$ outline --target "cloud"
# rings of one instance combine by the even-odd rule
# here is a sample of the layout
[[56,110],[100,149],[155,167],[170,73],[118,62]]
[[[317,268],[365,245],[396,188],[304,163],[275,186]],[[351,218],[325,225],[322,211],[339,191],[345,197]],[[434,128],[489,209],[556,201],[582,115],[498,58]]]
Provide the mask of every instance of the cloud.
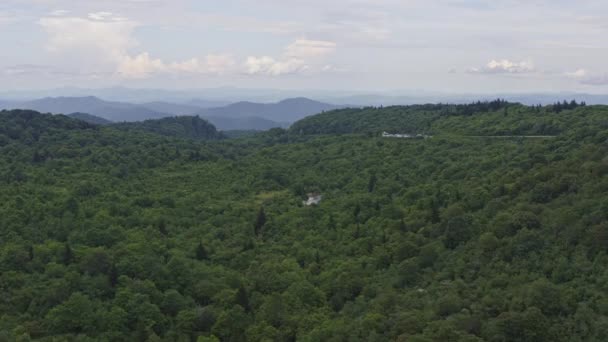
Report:
[[99,21],[112,20],[115,18],[111,12],[107,12],[101,11],[103,12],[98,12],[90,13],[88,14],[88,18],[92,20]]
[[49,13],[50,16],[65,16],[70,13],[68,10],[58,9],[59,10],[55,10]]
[[119,65],[117,71],[119,74],[129,78],[143,78],[147,77],[151,74],[164,71],[166,67],[160,59],[154,59],[150,57],[148,53],[142,53],[134,57],[132,57],[127,55],[123,56],[123,59]]
[[193,58],[178,62],[167,62],[151,56],[148,52],[143,52],[133,55],[128,51],[138,45],[132,37],[133,31],[138,24],[128,19],[109,12],[104,11],[91,13],[84,17],[43,17],[39,22],[48,35],[47,49],[55,54],[70,55],[78,55],[81,59],[97,63],[96,67],[113,68],[117,75],[127,78],[145,78],[158,73],[174,73],[223,74],[232,68],[236,63],[231,55],[208,55],[202,58]]
[[253,56],[246,58],[240,71],[234,57],[229,54],[211,54],[200,58],[196,57],[180,61],[167,61],[151,55],[145,51],[134,54],[129,52],[139,44],[131,37],[138,23],[106,11],[88,13],[87,17],[72,17],[56,16],[43,18],[39,22],[49,36],[47,47],[49,51],[58,54],[75,54],[87,57],[82,60],[97,60],[108,68],[113,68],[117,75],[126,78],[147,78],[157,74],[223,74],[241,71],[251,75],[265,75],[276,76],[301,72],[308,70],[324,57],[334,52],[336,47],[335,42],[316,40],[298,39],[286,47],[283,54],[277,58],[266,56],[259,57]]
[[584,78],[581,82],[582,84],[594,86],[603,86],[608,85],[608,74],[604,74],[602,75],[592,76]]
[[231,55],[208,55],[202,59],[194,58],[184,61],[167,63],[159,59],[151,58],[147,51],[134,57],[129,56],[125,56],[119,65],[117,71],[119,75],[128,78],[145,78],[160,73],[177,74],[181,73],[198,74],[222,74],[232,69],[236,63]]
[[325,63],[320,64],[326,56],[335,52],[336,47],[336,43],[328,41],[298,39],[285,48],[283,55],[279,58],[275,58],[267,56],[258,57],[254,56],[249,56],[244,65],[246,73],[252,75],[261,75],[278,76],[286,74],[291,74],[303,72],[314,69],[321,71],[331,71]]
[[469,68],[466,72],[473,74],[523,74],[535,72],[536,70],[532,63],[524,61],[519,62],[515,62],[505,59],[500,60],[493,60],[489,62],[484,66],[479,68]]
[[580,68],[582,69],[577,69],[576,71],[570,72],[566,72],[564,75],[570,78],[580,79],[585,77],[589,75],[588,74],[587,70]]
[[267,56],[261,57],[257,57],[249,56],[245,63],[246,73],[251,75],[262,74],[277,76],[287,74],[291,74],[308,70],[309,66],[304,61],[300,59],[293,58],[285,60],[279,61]]
[[330,54],[334,52],[336,48],[336,43],[327,41],[312,40],[302,39],[298,39],[287,47],[285,52],[285,56],[292,58],[312,58],[321,57]]
[[608,74],[600,74],[594,73],[582,68],[576,70],[571,72],[565,72],[563,75],[571,79],[578,80],[582,84],[594,86],[601,86],[608,85]]
[[205,56],[205,70],[210,73],[221,74],[226,72],[232,69],[236,64],[235,60],[233,56],[229,54],[216,54],[214,55],[213,54]]
[[37,80],[61,77],[62,78],[68,78],[72,79],[77,78],[84,79],[92,79],[106,77],[111,77],[113,73],[103,72],[88,72],[80,70],[74,70],[58,68],[56,66],[33,64],[20,64],[14,65],[0,69],[0,75],[4,75],[16,78],[24,78],[31,77]]
[[15,65],[4,68],[2,72],[7,75],[21,75],[38,74],[47,73],[53,69],[52,67],[43,65],[29,64],[18,64],[20,65]]
[[92,13],[86,18],[74,17],[46,17],[39,20],[39,24],[43,27],[49,37],[46,48],[53,53],[69,53],[78,52],[89,58],[101,59],[105,62],[121,60],[126,54],[128,48],[135,44],[131,36],[137,23],[115,16],[108,12]]

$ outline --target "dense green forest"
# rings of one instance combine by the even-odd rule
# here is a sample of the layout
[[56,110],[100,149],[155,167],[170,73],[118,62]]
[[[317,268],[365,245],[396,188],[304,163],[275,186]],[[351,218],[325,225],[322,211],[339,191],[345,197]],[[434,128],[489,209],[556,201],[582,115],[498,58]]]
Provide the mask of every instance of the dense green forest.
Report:
[[[495,101],[468,105],[431,105],[336,110],[304,119],[287,130],[280,129],[226,140],[209,124],[191,119],[149,122],[135,127],[97,126],[63,116],[45,115],[29,111],[0,111],[0,341],[413,341],[608,341],[608,107],[571,104],[537,107]],[[380,132],[432,134],[430,139],[380,138]],[[322,193],[320,205],[304,206],[308,193]]]
[[108,125],[113,123],[113,122],[103,118],[92,115],[85,113],[76,112],[68,115],[69,117],[83,121],[93,124],[98,125]]
[[140,131],[149,132],[161,135],[190,139],[210,140],[219,139],[223,137],[211,123],[197,116],[181,116],[177,117],[170,117],[153,120],[148,120],[141,122],[125,122],[112,125],[116,128],[129,131]]

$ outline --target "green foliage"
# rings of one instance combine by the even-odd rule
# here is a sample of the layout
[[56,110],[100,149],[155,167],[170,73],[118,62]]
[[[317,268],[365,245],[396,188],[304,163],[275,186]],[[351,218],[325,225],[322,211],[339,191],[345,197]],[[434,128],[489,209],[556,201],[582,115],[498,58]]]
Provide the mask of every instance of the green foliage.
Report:
[[196,259],[200,261],[205,260],[208,258],[208,253],[202,243],[203,242],[199,242],[196,249],[195,254]]
[[211,123],[197,116],[179,116],[152,120],[148,120],[141,122],[122,123],[113,125],[116,128],[128,131],[139,131],[148,132],[173,137],[207,140],[221,139],[223,137]]
[[[171,129],[170,138],[149,122],[146,128],[95,126],[70,118],[25,111],[0,112],[0,336],[0,340],[167,341],[598,341],[608,340],[608,300],[605,296],[608,260],[608,108],[602,106],[530,107],[497,101],[467,105],[436,105],[338,110],[302,120],[288,131],[280,129],[232,140],[219,140],[206,130],[205,125]],[[430,139],[384,139],[377,135],[383,131],[433,134]],[[324,197],[318,206],[306,207],[301,201],[308,192],[318,192]],[[493,136],[552,134],[553,138],[497,137]]]

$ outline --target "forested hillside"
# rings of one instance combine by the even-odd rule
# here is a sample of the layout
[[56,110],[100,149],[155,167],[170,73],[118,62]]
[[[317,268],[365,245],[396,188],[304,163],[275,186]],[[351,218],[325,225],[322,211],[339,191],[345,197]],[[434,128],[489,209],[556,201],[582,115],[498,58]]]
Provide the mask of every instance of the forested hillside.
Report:
[[112,121],[86,113],[73,113],[68,115],[69,117],[87,122],[92,124],[99,125],[107,125],[112,124]]
[[585,103],[565,102],[543,107],[532,107],[497,100],[490,102],[481,102],[463,105],[447,105],[435,104],[404,106],[395,106],[383,108],[370,107],[359,109],[345,109],[328,112],[303,119],[292,126],[290,131],[297,134],[327,134],[378,133],[383,131],[409,133],[418,133],[452,135],[554,135],[576,128],[572,126],[591,126],[587,120],[592,120],[597,123],[606,122],[606,107],[597,106],[587,109]]
[[[44,115],[27,111],[0,112],[0,340],[162,341],[608,341],[608,197],[608,107],[579,105],[531,107],[497,101],[460,106],[436,105],[338,110],[303,119],[289,130],[277,129],[235,140],[220,139],[206,122],[168,130],[161,120],[133,127],[95,126],[63,116]],[[389,139],[378,136],[382,131],[431,134],[431,139]],[[316,207],[303,205],[308,193],[322,194],[322,201]],[[523,135],[552,136],[528,139]],[[190,139],[201,135],[212,140]]]
[[126,122],[113,125],[113,127],[120,130],[149,132],[161,135],[189,139],[194,139],[207,140],[220,139],[222,136],[211,123],[196,116],[180,116],[176,117],[171,117],[154,120],[148,120],[141,122]]

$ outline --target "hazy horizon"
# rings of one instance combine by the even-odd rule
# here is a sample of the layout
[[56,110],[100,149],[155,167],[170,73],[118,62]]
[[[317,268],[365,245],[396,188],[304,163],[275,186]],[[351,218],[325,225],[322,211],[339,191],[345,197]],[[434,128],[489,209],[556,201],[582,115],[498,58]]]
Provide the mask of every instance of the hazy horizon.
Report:
[[284,89],[227,87],[190,89],[134,88],[118,86],[116,87],[90,88],[66,87],[50,89],[28,90],[0,90],[0,101],[17,104],[22,102],[50,98],[65,98],[65,100],[89,97],[94,97],[101,100],[131,103],[165,102],[179,104],[193,104],[197,101],[205,102],[204,106],[221,107],[228,104],[240,102],[269,103],[277,103],[288,99],[303,98],[330,104],[359,106],[404,105],[426,103],[466,103],[499,99],[530,105],[540,104],[545,105],[557,102],[574,100],[586,102],[590,104],[608,104],[608,95],[599,93],[591,93],[560,91],[556,92],[500,92],[456,93],[420,90],[408,91],[391,90],[387,91],[376,90],[362,91],[307,89]]

